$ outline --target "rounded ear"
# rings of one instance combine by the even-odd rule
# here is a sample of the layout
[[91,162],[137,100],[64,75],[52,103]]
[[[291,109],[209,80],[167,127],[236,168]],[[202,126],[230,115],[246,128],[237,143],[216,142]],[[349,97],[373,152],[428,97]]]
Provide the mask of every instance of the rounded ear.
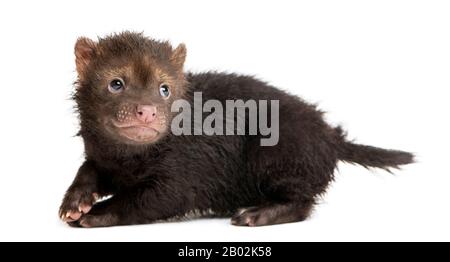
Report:
[[76,69],[78,73],[79,76],[81,77],[86,71],[87,66],[91,60],[95,52],[97,45],[94,41],[88,38],[84,37],[79,37],[75,45],[75,49],[76,65]]
[[173,51],[171,58],[171,60],[172,64],[176,66],[179,70],[182,70],[186,58],[186,54],[187,52],[186,47],[184,43],[180,43],[177,48],[174,50]]

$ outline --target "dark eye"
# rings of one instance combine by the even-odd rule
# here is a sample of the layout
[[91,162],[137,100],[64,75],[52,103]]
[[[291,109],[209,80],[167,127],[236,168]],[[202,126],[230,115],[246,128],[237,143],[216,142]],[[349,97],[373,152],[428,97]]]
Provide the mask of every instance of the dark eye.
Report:
[[164,98],[168,98],[170,96],[170,92],[169,87],[167,84],[162,84],[159,89],[160,95]]
[[119,79],[115,79],[111,81],[108,87],[108,90],[113,93],[118,93],[122,91],[123,91],[124,85],[123,80]]

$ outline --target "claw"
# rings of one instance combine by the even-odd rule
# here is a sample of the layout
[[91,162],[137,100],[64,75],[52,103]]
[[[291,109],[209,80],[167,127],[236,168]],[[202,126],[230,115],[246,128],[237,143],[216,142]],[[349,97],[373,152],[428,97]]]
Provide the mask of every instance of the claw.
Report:
[[73,220],[77,220],[81,217],[81,213],[77,212],[68,212],[67,215],[68,213],[68,218]]
[[88,213],[91,209],[92,206],[91,205],[81,204],[80,203],[79,210],[80,212],[84,214]]
[[100,198],[99,194],[97,193],[92,193],[92,195],[95,201],[98,201]]

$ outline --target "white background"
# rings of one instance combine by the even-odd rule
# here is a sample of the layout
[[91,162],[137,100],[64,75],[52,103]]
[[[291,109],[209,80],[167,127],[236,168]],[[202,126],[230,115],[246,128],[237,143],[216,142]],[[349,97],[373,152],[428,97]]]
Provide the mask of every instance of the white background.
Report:
[[[0,1],[0,121],[0,240],[75,241],[137,241],[383,241],[450,240],[450,199],[449,144],[450,32],[450,7],[448,1],[263,1],[78,1]],[[302,223],[256,228],[232,227],[227,219],[202,219],[186,222],[94,229],[73,229],[60,222],[57,213],[61,199],[83,159],[83,149],[81,139],[74,136],[77,130],[77,120],[70,97],[75,74],[73,47],[78,36],[96,37],[126,29],[140,31],[157,39],[170,39],[174,45],[184,41],[188,48],[187,69],[195,71],[215,69],[254,75],[275,85],[319,104],[321,109],[328,111],[327,118],[332,124],[342,124],[358,142],[384,147],[417,152],[419,163],[405,167],[394,176],[382,171],[369,171],[357,166],[340,164],[336,179],[310,219]]]

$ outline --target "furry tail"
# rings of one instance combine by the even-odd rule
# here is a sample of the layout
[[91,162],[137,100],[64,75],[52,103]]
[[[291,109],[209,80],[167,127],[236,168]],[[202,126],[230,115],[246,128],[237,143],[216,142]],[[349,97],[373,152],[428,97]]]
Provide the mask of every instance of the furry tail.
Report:
[[373,167],[384,169],[388,171],[391,168],[397,168],[401,165],[409,164],[414,162],[414,155],[411,153],[402,151],[394,150],[388,150],[380,148],[369,146],[356,144],[349,142],[345,142],[339,154],[339,158],[343,161],[356,163],[366,168]]

